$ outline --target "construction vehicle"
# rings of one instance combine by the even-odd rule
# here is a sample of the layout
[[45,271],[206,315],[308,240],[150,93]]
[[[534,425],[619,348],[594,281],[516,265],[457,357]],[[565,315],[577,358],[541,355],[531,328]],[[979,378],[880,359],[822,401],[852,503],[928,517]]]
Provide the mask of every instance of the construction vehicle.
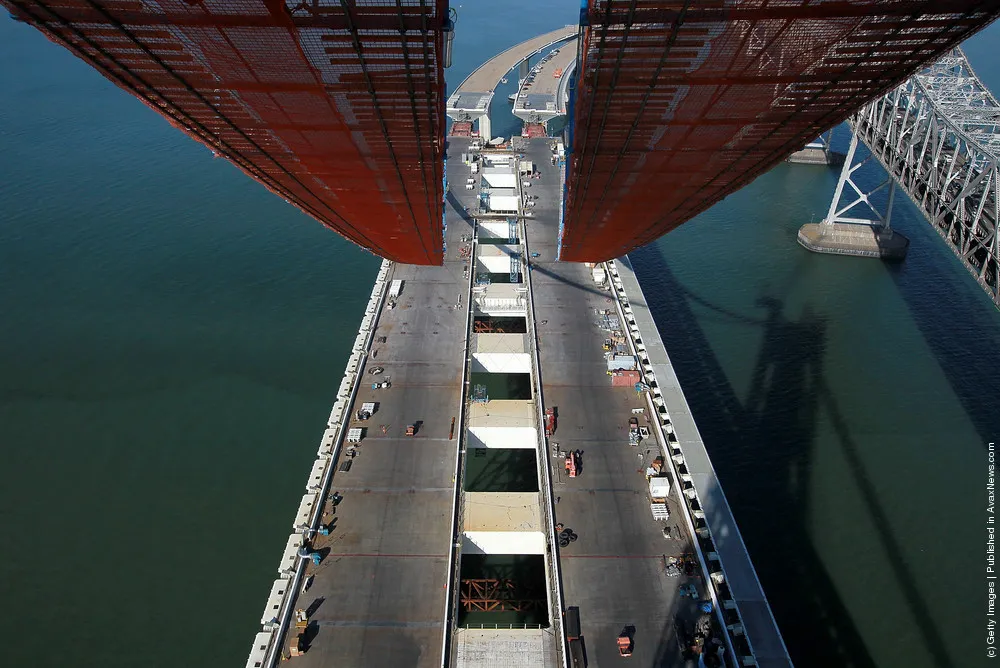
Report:
[[405,435],[408,436],[414,436],[415,434],[416,428],[414,424],[408,424],[406,427]]
[[580,458],[579,451],[575,450],[567,454],[565,458],[565,469],[569,476],[569,477],[573,478],[577,477],[580,471]]
[[545,410],[545,435],[549,436],[553,435],[556,429],[556,411],[554,407],[551,407]]
[[632,639],[624,629],[619,635],[617,639],[617,645],[619,653],[621,657],[629,657],[632,655],[633,647],[633,643]]

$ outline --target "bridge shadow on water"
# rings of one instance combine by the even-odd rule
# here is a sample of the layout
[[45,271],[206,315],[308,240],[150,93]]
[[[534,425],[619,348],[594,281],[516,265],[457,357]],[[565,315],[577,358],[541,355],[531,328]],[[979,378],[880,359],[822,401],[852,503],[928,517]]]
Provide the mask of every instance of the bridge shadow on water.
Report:
[[[874,668],[875,663],[813,544],[808,516],[817,420],[824,413],[833,427],[842,454],[874,525],[885,528],[877,535],[893,569],[894,579],[918,623],[923,651],[941,668],[953,665],[903,557],[903,551],[889,532],[887,519],[859,454],[858,444],[824,377],[824,355],[827,325],[823,318],[807,310],[794,322],[784,315],[784,302],[772,296],[763,296],[755,303],[762,313],[759,318],[731,313],[689,292],[674,276],[657,246],[648,246],[630,255],[691,407],[794,663],[805,666]],[[746,402],[741,402],[692,311],[693,304],[710,309],[715,317],[763,328],[763,340],[757,355]],[[676,654],[672,629],[665,628],[661,634],[656,666],[671,665]]]
[[902,263],[887,263],[886,267],[932,354],[967,416],[978,433],[982,447],[986,448],[989,441],[995,441],[1000,430],[1000,413],[995,406],[1000,392],[1000,376],[995,371],[1000,368],[1000,322],[995,307],[985,295],[974,292],[983,289],[977,285],[973,288],[960,282],[975,280],[963,269],[962,273],[950,271],[946,263],[957,261],[944,249],[944,242],[931,230],[918,212],[914,211],[917,220],[909,221],[904,231],[912,239],[909,257]]

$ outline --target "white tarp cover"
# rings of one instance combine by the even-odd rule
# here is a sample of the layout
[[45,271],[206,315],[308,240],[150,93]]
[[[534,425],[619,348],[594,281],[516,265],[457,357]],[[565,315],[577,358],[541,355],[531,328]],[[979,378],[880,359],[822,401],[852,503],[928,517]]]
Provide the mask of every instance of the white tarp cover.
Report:
[[545,535],[541,532],[494,531],[496,532],[463,532],[462,554],[535,554],[540,555],[545,553]]
[[476,373],[521,373],[526,374],[531,373],[532,366],[530,354],[524,353],[512,354],[506,353],[473,353],[472,371]]
[[519,200],[517,196],[501,195],[490,193],[487,197],[487,203],[488,209],[492,212],[516,212],[518,209]]
[[542,519],[539,492],[466,492],[463,519],[463,532],[542,532]]
[[484,271],[490,273],[505,274],[509,274],[511,269],[511,257],[504,255],[485,255],[481,255],[477,260],[477,266],[479,271]]
[[468,448],[494,448],[533,449],[537,448],[539,435],[537,431],[534,402],[529,400],[506,400],[472,404],[469,409]]
[[516,187],[517,177],[508,171],[506,172],[500,172],[499,170],[489,169],[482,172],[482,187],[512,189]]
[[469,438],[467,443],[469,448],[496,448],[519,449],[536,449],[538,444],[538,431],[533,427],[470,427],[468,431]]
[[488,232],[491,237],[509,238],[510,228],[509,224],[505,221],[481,221],[479,224],[479,231],[481,235],[484,231]]

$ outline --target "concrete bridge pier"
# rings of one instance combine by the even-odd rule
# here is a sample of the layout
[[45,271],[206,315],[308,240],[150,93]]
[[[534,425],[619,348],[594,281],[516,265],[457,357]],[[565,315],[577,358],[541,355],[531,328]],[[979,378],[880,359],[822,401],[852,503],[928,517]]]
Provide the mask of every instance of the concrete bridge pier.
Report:
[[[896,184],[892,176],[887,174],[885,179],[873,189],[865,192],[852,180],[852,175],[873,158],[871,154],[862,161],[855,163],[856,154],[859,141],[856,133],[852,133],[852,139],[828,213],[822,222],[803,225],[796,236],[800,245],[814,252],[898,260],[905,258],[909,243],[908,238],[891,229],[891,216]],[[888,197],[885,213],[881,213],[872,201],[871,196],[887,187]],[[876,219],[852,217],[847,215],[854,207],[864,204]],[[845,204],[845,186],[849,186],[853,193],[853,199]]]
[[478,122],[480,138],[484,143],[489,141],[492,139],[490,118],[488,112],[478,119]]

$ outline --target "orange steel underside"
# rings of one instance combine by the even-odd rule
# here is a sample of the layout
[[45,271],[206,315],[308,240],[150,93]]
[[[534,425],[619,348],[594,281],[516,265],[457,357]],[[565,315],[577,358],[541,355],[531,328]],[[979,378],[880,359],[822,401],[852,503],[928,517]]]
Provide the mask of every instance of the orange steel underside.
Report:
[[[311,216],[373,253],[408,264],[443,263],[444,43],[448,0],[227,0],[0,0],[16,18],[31,23],[184,131]],[[746,184],[864,104],[994,19],[1000,11],[1000,0],[590,0],[585,10],[574,102],[560,258],[575,261],[603,261],[650,242]]]
[[560,258],[572,261],[599,261],[616,257],[658,238],[745,185],[863,105],[990,22],[1000,11],[1000,0],[727,0],[588,0],[578,62]]
[[443,181],[444,119],[443,26],[447,18],[447,0],[405,0],[401,3],[371,0],[291,2],[280,0],[0,0],[14,16],[35,26],[178,127],[317,220],[365,248],[396,261],[440,265],[443,259]]

